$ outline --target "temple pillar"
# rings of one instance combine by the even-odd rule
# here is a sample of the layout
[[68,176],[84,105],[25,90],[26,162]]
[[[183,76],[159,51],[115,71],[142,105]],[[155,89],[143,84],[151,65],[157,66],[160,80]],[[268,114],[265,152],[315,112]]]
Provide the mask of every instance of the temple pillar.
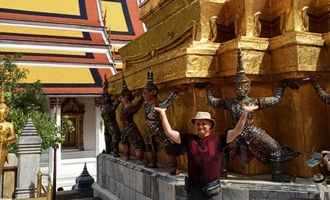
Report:
[[104,149],[105,151],[105,145],[104,128],[104,122],[102,119],[101,112],[101,106],[100,99],[96,98],[95,101],[95,132],[96,144],[95,151],[96,155],[100,154]]

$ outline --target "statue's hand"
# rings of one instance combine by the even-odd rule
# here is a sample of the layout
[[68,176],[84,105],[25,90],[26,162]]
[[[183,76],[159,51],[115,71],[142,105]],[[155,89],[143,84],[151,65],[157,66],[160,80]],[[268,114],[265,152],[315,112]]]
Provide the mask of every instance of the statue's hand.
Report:
[[313,85],[315,85],[317,82],[317,78],[314,76],[309,76],[305,78],[301,81],[305,82],[309,82]]
[[213,88],[214,88],[214,84],[213,84],[209,82],[207,82],[206,84],[205,82],[206,89],[209,90]]
[[118,100],[119,100],[120,95],[116,94],[117,95],[111,95],[111,100],[115,101]]
[[174,89],[174,93],[175,91],[177,95],[182,95],[187,91],[189,86],[187,85],[178,85],[180,86],[176,86]]
[[284,87],[290,87],[292,89],[299,89],[300,85],[298,82],[298,79],[285,79],[281,81],[281,85]]
[[167,109],[167,108],[158,107],[154,107],[155,111],[159,112],[160,113],[165,113]]
[[135,97],[141,97],[142,95],[142,91],[139,89],[137,90],[132,91],[132,95]]
[[248,105],[243,105],[243,110],[247,112],[251,112],[258,109],[260,107],[258,105],[254,104],[250,104]]
[[212,88],[211,90],[210,86],[208,89],[207,87],[207,95],[210,96],[214,96],[214,92]]

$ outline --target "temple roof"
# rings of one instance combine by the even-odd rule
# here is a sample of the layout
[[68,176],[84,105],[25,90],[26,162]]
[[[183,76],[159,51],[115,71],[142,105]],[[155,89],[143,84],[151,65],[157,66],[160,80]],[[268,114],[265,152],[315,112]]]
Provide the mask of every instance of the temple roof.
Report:
[[105,14],[106,20],[106,27],[110,27],[111,31],[111,39],[114,40],[130,41],[141,35],[144,31],[143,30],[142,22],[139,19],[137,0],[102,0],[102,7]]
[[[28,69],[29,73],[27,79],[22,82],[29,83],[40,80],[43,85],[44,91],[48,94],[77,94],[102,94],[102,79],[106,76],[112,76],[116,71],[112,55],[111,55],[109,35],[113,41],[122,41],[134,39],[142,30],[142,24],[138,20],[136,2],[127,4],[125,0],[48,0],[31,0],[27,1],[13,0],[0,0],[0,55],[11,54],[21,54],[16,63],[19,67]],[[111,31],[106,31],[110,27]]]

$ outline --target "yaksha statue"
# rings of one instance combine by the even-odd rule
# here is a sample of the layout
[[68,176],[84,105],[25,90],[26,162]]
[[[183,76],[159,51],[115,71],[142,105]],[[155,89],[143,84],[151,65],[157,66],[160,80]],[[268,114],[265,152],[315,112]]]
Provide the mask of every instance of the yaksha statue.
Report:
[[121,131],[121,143],[123,144],[124,154],[125,159],[129,159],[130,152],[130,148],[133,146],[135,150],[134,155],[135,153],[135,157],[139,160],[143,160],[144,143],[141,135],[133,119],[134,114],[141,108],[143,101],[142,97],[137,97],[135,100],[131,91],[129,90],[125,81],[123,81],[123,87],[120,98],[119,99],[122,105],[122,107],[120,111],[120,118],[123,124],[123,127]]
[[14,130],[13,123],[9,122],[6,121],[6,118],[9,111],[9,109],[5,103],[4,94],[4,92],[3,91],[1,95],[0,108],[0,170],[1,174],[0,175],[1,177],[3,167],[6,161],[8,152],[8,145],[16,142],[16,135]]
[[104,133],[105,137],[106,151],[107,154],[111,154],[116,157],[119,157],[119,150],[120,134],[120,130],[117,123],[116,118],[116,110],[120,102],[107,92],[108,85],[108,81],[105,81],[103,97],[102,116],[104,122],[105,128]]
[[[247,121],[241,136],[239,136],[238,140],[240,144],[248,147],[246,148],[260,161],[264,163],[271,164],[272,168],[272,181],[288,181],[288,177],[283,174],[282,169],[282,163],[294,158],[300,154],[285,146],[281,146],[279,143],[266,133],[266,131],[258,127],[254,123],[252,113],[249,113]],[[238,64],[235,82],[236,82],[236,97],[231,99],[227,99],[215,98],[208,90],[208,101],[210,105],[216,108],[222,107],[230,112],[233,123],[237,123],[238,120],[243,111],[242,105],[254,105],[258,106],[258,109],[263,109],[279,103],[283,95],[285,89],[289,84],[292,88],[294,84],[288,80],[282,81],[280,86],[275,91],[274,96],[269,97],[253,98],[248,96],[250,89],[250,80],[245,74],[242,64],[240,50],[238,53]]]
[[[148,72],[146,85],[143,90],[144,108],[146,123],[149,129],[149,133],[145,136],[146,152],[147,154],[151,155],[151,159],[149,163],[147,163],[147,167],[157,167],[157,153],[161,148],[165,148],[165,150],[168,150],[171,144],[164,132],[160,119],[159,113],[154,109],[155,106],[159,107],[166,108],[170,106],[174,100],[176,96],[176,92],[171,92],[165,100],[161,101],[158,100],[158,90],[157,86],[153,83],[153,72]],[[175,160],[175,156],[168,154],[168,156]]]

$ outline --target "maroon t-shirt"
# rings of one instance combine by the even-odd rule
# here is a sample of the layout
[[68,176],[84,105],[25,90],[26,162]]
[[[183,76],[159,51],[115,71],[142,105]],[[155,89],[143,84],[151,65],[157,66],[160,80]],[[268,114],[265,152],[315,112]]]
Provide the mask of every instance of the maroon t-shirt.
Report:
[[216,180],[220,178],[222,171],[222,148],[224,143],[220,141],[220,135],[212,134],[204,138],[199,138],[198,136],[190,134],[181,134],[181,142],[185,147],[187,152],[188,160],[188,175],[189,179],[193,184],[200,185],[204,185],[208,183]]

